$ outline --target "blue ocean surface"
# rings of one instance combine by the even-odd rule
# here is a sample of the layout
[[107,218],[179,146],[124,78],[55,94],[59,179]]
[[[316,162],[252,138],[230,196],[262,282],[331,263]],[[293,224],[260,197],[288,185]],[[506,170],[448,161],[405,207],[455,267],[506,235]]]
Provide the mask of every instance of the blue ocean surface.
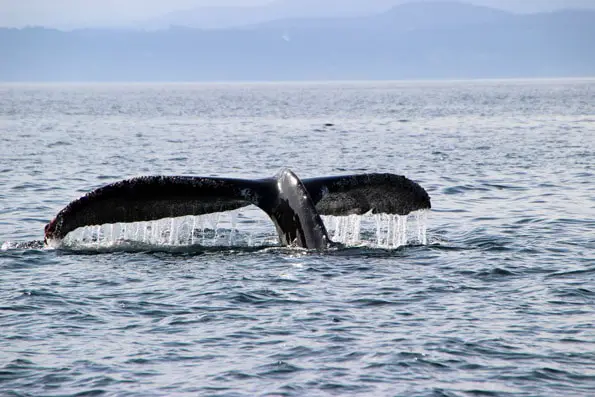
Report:
[[[595,79],[425,82],[375,82],[184,84],[0,84],[0,396],[593,396],[595,391]],[[386,219],[362,219],[360,234],[343,247],[318,252],[278,246],[266,220],[252,220],[253,208],[232,217],[243,238],[203,236],[187,245],[176,240],[132,242],[126,246],[96,244],[82,233],[71,246],[49,248],[42,246],[43,226],[71,201],[97,187],[126,178],[143,175],[189,175],[258,178],[270,176],[287,166],[303,178],[371,172],[388,172],[407,176],[425,188],[431,196],[433,209],[408,227],[413,238],[386,245],[378,229]],[[330,237],[339,238],[355,227],[344,222]]]

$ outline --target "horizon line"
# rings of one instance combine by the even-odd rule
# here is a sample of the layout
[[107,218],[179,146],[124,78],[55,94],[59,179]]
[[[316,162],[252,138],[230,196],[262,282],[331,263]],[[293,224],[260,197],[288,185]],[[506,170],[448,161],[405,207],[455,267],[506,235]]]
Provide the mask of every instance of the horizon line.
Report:
[[0,85],[150,85],[154,84],[173,85],[209,85],[252,84],[330,84],[359,83],[363,84],[368,83],[418,83],[463,82],[512,82],[563,81],[576,81],[595,80],[595,75],[591,76],[531,77],[497,77],[475,78],[433,78],[411,79],[310,79],[268,80],[191,80],[186,81],[164,80],[148,80],[144,81],[124,80],[108,80],[104,81],[90,80],[73,81],[65,80],[29,81],[4,81],[0,80]]

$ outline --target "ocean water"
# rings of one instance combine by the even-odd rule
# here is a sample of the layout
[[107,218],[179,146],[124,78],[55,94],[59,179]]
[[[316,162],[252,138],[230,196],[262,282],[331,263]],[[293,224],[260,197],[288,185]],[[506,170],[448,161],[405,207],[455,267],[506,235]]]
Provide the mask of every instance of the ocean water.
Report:
[[[595,80],[554,80],[446,82],[350,82],[338,83],[0,85],[0,396],[356,396],[595,396]],[[170,241],[140,245],[50,249],[42,247],[43,227],[66,204],[92,189],[130,176],[162,174],[259,178],[270,176],[287,166],[303,177],[373,172],[400,173],[420,183],[431,195],[433,209],[416,228],[419,239],[397,239],[395,245],[384,244],[375,228],[386,219],[326,219],[341,229],[331,235],[349,242],[345,247],[319,252],[277,247],[265,220],[251,220],[253,209],[232,216],[234,224],[242,226],[243,239],[203,237],[192,245]]]

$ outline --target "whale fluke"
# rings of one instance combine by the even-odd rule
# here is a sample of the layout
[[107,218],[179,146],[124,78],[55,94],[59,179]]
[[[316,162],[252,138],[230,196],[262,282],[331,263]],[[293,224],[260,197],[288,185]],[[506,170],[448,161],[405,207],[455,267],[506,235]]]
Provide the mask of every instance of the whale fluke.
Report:
[[427,192],[417,183],[403,176],[386,173],[375,173],[345,176],[338,176],[304,179],[303,182],[311,196],[318,212],[322,215],[329,215],[342,216],[354,214],[362,215],[369,212],[405,215],[417,210],[432,208],[430,198]]
[[331,242],[320,215],[336,215],[363,214],[369,212],[405,215],[413,211],[431,207],[429,195],[421,186],[403,176],[388,174],[368,174],[314,178],[300,180],[291,170],[285,169],[272,178],[258,179],[247,179],[183,176],[147,176],[124,180],[101,187],[70,203],[45,227],[45,241],[60,240],[79,227],[115,223],[137,222],[192,215],[200,215],[237,209],[253,204],[265,211],[275,224],[282,244],[317,249],[325,248]]

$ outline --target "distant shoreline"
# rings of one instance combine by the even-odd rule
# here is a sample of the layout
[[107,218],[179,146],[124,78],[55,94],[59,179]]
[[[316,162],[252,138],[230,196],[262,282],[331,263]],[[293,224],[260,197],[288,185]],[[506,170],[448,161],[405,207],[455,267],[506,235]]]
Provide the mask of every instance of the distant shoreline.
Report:
[[350,84],[355,85],[378,84],[382,83],[386,84],[409,85],[426,84],[433,85],[437,84],[460,83],[478,84],[485,83],[496,83],[500,82],[511,83],[521,83],[560,82],[595,82],[595,76],[583,76],[581,77],[525,77],[503,78],[478,78],[456,79],[369,79],[365,80],[361,79],[347,80],[340,79],[336,80],[264,80],[192,81],[123,81],[70,81],[66,80],[62,81],[0,81],[0,86],[21,86],[25,85],[48,86],[62,85],[63,86],[97,86],[101,85],[105,86],[132,85],[138,86],[157,85],[183,86],[194,85],[303,85],[341,85]]

